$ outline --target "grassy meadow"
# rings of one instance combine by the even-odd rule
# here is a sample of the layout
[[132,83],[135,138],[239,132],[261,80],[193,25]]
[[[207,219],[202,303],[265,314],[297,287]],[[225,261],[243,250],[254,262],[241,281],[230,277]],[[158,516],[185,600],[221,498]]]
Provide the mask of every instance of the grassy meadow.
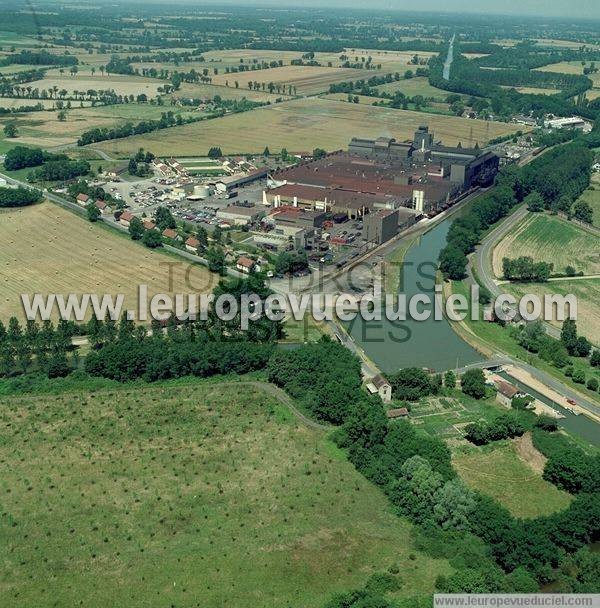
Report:
[[516,518],[533,518],[550,514],[567,508],[571,500],[570,495],[543,479],[540,473],[533,470],[518,454],[514,442],[498,442],[492,445],[479,447],[471,446],[458,449],[453,456],[453,464],[461,477],[470,487],[494,498],[506,507]]
[[209,121],[118,140],[104,142],[98,146],[111,154],[124,158],[140,147],[152,150],[159,150],[162,155],[205,155],[211,146],[219,145],[224,154],[241,152],[260,153],[268,145],[271,151],[278,151],[285,147],[291,152],[309,150],[320,147],[330,150],[345,149],[352,136],[363,137],[377,137],[383,134],[393,136],[400,140],[411,138],[417,127],[425,123],[434,131],[436,138],[450,146],[469,141],[472,129],[473,145],[477,142],[481,145],[494,137],[515,132],[519,129],[519,125],[465,119],[452,116],[428,115],[419,112],[373,107],[339,101],[311,98],[291,101],[259,109],[252,112],[230,115]]
[[255,386],[209,381],[183,381],[162,385],[137,385],[49,394],[4,397],[2,413],[3,438],[0,457],[6,468],[0,481],[3,509],[0,539],[5,548],[0,593],[7,606],[36,607],[43,605],[183,606],[290,607],[316,608],[322,606],[332,593],[363,586],[370,574],[396,565],[400,570],[401,596],[431,594],[436,576],[452,572],[448,562],[429,558],[411,546],[411,524],[393,514],[384,495],[361,476],[320,432],[302,426],[274,396]]
[[593,225],[598,228],[600,228],[600,173],[594,173],[592,176],[590,187],[583,193],[580,199],[585,201],[593,208]]
[[194,265],[190,272],[189,285],[186,280],[187,263],[168,254],[150,250],[130,240],[127,234],[121,235],[104,226],[90,223],[50,202],[17,210],[3,210],[0,214],[0,263],[2,267],[0,282],[0,318],[6,321],[12,314],[24,318],[19,295],[36,293],[79,294],[87,293],[104,294],[123,294],[127,308],[135,308],[138,284],[147,284],[149,296],[159,293],[211,292],[217,281],[204,266]]

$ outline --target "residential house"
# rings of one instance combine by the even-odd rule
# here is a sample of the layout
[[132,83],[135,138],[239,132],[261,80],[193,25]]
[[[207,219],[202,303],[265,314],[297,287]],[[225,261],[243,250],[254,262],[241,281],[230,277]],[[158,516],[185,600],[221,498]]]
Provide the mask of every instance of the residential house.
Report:
[[255,266],[255,262],[251,259],[244,256],[242,256],[237,259],[236,266],[237,270],[244,273],[249,274],[254,270]]
[[200,241],[194,237],[189,237],[185,242],[185,244],[186,250],[192,253],[197,254],[198,252],[198,248],[200,245]]
[[390,383],[380,374],[377,374],[371,381],[371,382],[384,403],[390,403],[392,399],[392,388]]
[[131,212],[127,211],[124,211],[119,218],[119,223],[125,227],[129,227],[130,223],[133,219],[135,217]]
[[144,229],[147,230],[153,230],[156,228],[156,224],[154,221],[150,220],[144,220],[143,223]]
[[105,215],[108,211],[108,207],[106,202],[102,200],[97,200],[94,205],[98,208],[102,215]]
[[180,240],[180,238],[177,233],[174,229],[167,228],[162,232],[162,236],[169,239],[176,240]]
[[89,203],[90,198],[87,194],[81,193],[77,195],[76,199],[77,203],[81,205],[81,206],[85,206]]
[[496,384],[497,391],[496,396],[496,400],[502,405],[508,408],[512,407],[512,401],[514,397],[521,397],[526,395],[516,387],[508,382],[503,380],[499,380]]

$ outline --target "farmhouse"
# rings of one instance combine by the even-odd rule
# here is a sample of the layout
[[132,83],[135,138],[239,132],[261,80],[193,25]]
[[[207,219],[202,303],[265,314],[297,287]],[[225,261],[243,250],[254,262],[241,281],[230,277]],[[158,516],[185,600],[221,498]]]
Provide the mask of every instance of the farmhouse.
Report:
[[378,374],[371,379],[371,381],[367,383],[367,388],[372,394],[377,393],[381,398],[384,403],[390,403],[392,398],[392,388],[390,383],[380,374]]
[[496,384],[497,391],[496,395],[496,399],[499,403],[508,408],[512,407],[512,401],[514,397],[521,397],[526,395],[516,387],[510,383],[503,380],[499,380]]
[[178,234],[174,229],[167,228],[162,232],[162,236],[169,239],[176,240],[181,240],[181,236],[180,238]]
[[200,245],[200,241],[194,237],[189,237],[185,242],[185,246],[188,251],[192,253],[197,254],[198,252],[198,248]]
[[131,212],[127,211],[124,211],[119,218],[119,223],[125,227],[129,227],[130,223],[133,219],[135,217]]
[[248,274],[252,272],[255,267],[255,262],[251,259],[242,255],[236,262],[236,269],[241,272]]

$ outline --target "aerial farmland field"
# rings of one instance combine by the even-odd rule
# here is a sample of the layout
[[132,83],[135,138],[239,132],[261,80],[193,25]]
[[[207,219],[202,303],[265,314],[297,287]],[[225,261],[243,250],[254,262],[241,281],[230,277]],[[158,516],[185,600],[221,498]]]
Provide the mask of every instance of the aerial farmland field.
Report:
[[[185,276],[189,265],[181,260],[160,252],[150,250],[100,225],[92,225],[85,220],[51,203],[42,204],[19,210],[4,210],[0,215],[0,257],[2,268],[0,287],[0,318],[5,320],[14,314],[23,318],[20,294],[47,293],[67,294],[71,293],[124,294],[126,306],[135,307],[138,284],[146,284],[150,293],[182,293],[210,291],[217,283],[205,267],[196,264],[191,271],[190,284],[186,284]],[[169,285],[169,264],[173,273],[173,285]],[[44,248],[40,250],[40,235],[44,235]]]
[[311,150],[316,147],[332,150],[346,148],[351,136],[376,137],[383,135],[393,136],[400,140],[411,137],[419,125],[428,124],[436,137],[448,145],[484,143],[493,138],[515,132],[523,126],[499,122],[472,120],[450,116],[429,115],[419,112],[381,108],[330,100],[312,98],[289,101],[256,110],[250,113],[237,114],[181,127],[175,127],[159,132],[104,142],[97,147],[117,156],[124,157],[141,147],[166,155],[205,156],[210,146],[219,145],[224,153],[261,152],[267,145],[273,152],[285,147],[290,151]]
[[[574,61],[566,62],[567,61],[536,68],[541,71],[561,73],[572,74],[583,74],[583,66],[581,61]],[[594,82],[594,87],[600,87],[600,71],[586,76]]]
[[114,74],[97,75],[78,74],[73,76],[49,72],[44,79],[32,82],[29,86],[40,89],[49,89],[56,87],[60,90],[64,89],[71,95],[73,91],[102,90],[114,90],[117,95],[134,95],[145,94],[150,98],[156,96],[158,87],[163,84],[160,80]]
[[416,95],[420,95],[424,97],[431,97],[437,100],[444,100],[449,94],[449,92],[437,88],[430,85],[427,78],[423,77],[417,77],[409,79],[403,78],[398,81],[394,81],[383,85],[377,85],[375,88],[380,92],[394,93],[400,91],[407,96],[412,97]]
[[357,78],[363,72],[348,68],[334,68],[314,66],[284,66],[270,69],[232,74],[221,73],[212,77],[212,83],[223,85],[227,82],[231,82],[233,77],[240,82],[240,88],[247,88],[249,82],[271,83],[295,87],[296,93],[300,95],[310,95],[328,91],[329,85]]
[[82,385],[77,392],[3,397],[3,436],[0,459],[12,462],[2,476],[3,512],[11,525],[2,527],[0,537],[5,550],[1,592],[7,603],[24,607],[47,605],[49,597],[59,605],[94,605],[97,596],[115,607],[170,606],[198,605],[249,608],[292,606],[320,608],[331,594],[364,585],[371,574],[395,567],[401,587],[396,596],[432,593],[437,575],[453,572],[446,560],[427,557],[412,545],[413,526],[393,512],[383,493],[357,472],[321,431],[302,426],[276,396],[258,386],[222,381],[190,381],[160,385],[100,386],[89,392]]
[[554,271],[558,273],[564,272],[566,266],[571,265],[578,271],[592,275],[600,273],[600,239],[592,233],[576,225],[558,217],[544,214],[530,214],[508,235],[499,243],[494,252],[493,261],[494,272],[498,278],[502,275],[502,261],[503,257],[516,258],[522,256],[530,256],[536,261],[543,261],[554,264]]

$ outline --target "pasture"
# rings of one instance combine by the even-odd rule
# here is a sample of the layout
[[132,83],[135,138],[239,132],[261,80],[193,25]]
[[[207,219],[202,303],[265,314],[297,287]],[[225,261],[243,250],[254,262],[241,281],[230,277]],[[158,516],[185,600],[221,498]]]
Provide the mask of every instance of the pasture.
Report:
[[468,486],[496,499],[508,509],[516,518],[533,518],[550,514],[567,508],[571,500],[570,495],[544,480],[539,472],[532,469],[517,453],[515,442],[503,442],[480,447],[471,446],[461,448],[454,453],[452,461],[460,476]]
[[563,273],[567,265],[573,266],[576,270],[591,275],[600,274],[600,240],[597,236],[573,223],[561,218],[541,213],[533,213],[526,216],[524,220],[508,235],[498,244],[493,253],[493,267],[496,277],[502,277],[502,261],[503,257],[516,258],[523,256],[530,256],[536,261],[542,261],[554,264],[554,272]]
[[147,284],[149,294],[200,293],[211,291],[217,281],[204,266],[194,265],[190,270],[189,281],[186,281],[187,263],[173,256],[157,251],[152,251],[130,240],[128,235],[120,235],[98,224],[93,224],[49,202],[17,210],[3,210],[0,216],[0,257],[2,268],[0,283],[0,319],[5,321],[12,315],[25,319],[19,295],[36,293],[49,294],[89,293],[98,294],[123,294],[126,308],[137,308],[137,291],[140,284]]
[[370,574],[387,570],[393,564],[400,568],[401,596],[431,594],[437,576],[453,571],[445,560],[433,560],[412,547],[410,523],[394,515],[384,495],[361,475],[320,432],[302,426],[276,397],[259,387],[234,382],[186,380],[158,385],[124,385],[88,381],[94,390],[76,386],[66,393],[3,397],[1,459],[5,469],[0,484],[3,497],[3,522],[0,539],[5,549],[1,591],[6,603],[23,607],[47,605],[178,606],[228,606],[260,608],[275,606],[322,607],[331,594],[363,586]]
[[286,147],[290,152],[309,150],[319,147],[329,150],[345,149],[353,136],[374,138],[383,135],[396,137],[399,141],[411,138],[418,125],[427,124],[446,145],[455,145],[459,142],[483,145],[490,139],[518,131],[522,126],[499,122],[472,120],[452,116],[428,115],[420,112],[381,108],[330,100],[312,98],[286,102],[244,113],[232,115],[199,123],[119,140],[103,142],[99,147],[111,154],[124,157],[141,147],[152,150],[160,150],[161,155],[174,155],[205,156],[210,146],[219,145],[224,153],[260,153],[268,145],[272,153]]
[[547,95],[552,95],[556,94],[560,92],[560,90],[551,88],[522,87],[521,87],[501,86],[501,88],[508,89],[514,88],[517,92],[524,94]]
[[288,89],[290,85],[294,87],[295,92],[299,95],[311,95],[328,91],[331,84],[356,79],[361,72],[354,69],[334,68],[314,66],[284,66],[271,69],[233,74],[222,73],[212,77],[212,83],[225,86],[226,82],[238,81],[241,89],[248,88],[248,82],[255,82],[264,83],[268,91],[268,84],[280,85]]

